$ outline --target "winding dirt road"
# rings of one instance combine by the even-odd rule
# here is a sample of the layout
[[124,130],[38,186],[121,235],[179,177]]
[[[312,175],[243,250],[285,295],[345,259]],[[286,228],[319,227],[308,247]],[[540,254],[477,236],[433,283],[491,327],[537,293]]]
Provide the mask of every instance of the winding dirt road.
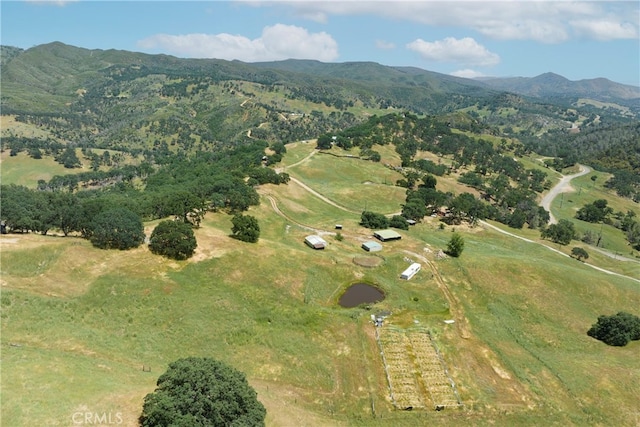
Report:
[[[575,174],[563,176],[559,183],[554,186],[543,198],[539,205],[549,212],[551,224],[557,224],[557,220],[551,212],[550,206],[554,199],[560,194],[574,192],[575,190],[570,183],[574,178],[590,173],[593,170],[587,166],[578,164],[580,171]],[[595,247],[594,250],[602,254],[620,261],[629,262],[639,262],[638,260],[630,258]],[[510,233],[506,233],[512,235],[518,237]]]
[[543,198],[540,204],[543,208],[549,212],[550,216],[550,224],[556,224],[557,220],[551,212],[550,206],[554,199],[560,194],[574,192],[575,190],[570,184],[571,180],[577,177],[585,175],[593,171],[590,167],[578,164],[580,171],[575,174],[563,176],[559,183],[554,186]]

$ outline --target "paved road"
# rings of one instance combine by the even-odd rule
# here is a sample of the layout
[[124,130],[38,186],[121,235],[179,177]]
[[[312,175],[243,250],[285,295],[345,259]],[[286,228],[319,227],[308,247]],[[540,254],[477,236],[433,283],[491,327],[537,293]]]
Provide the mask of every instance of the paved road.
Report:
[[575,178],[589,173],[593,170],[590,167],[582,165],[578,165],[580,169],[579,173],[563,176],[559,183],[554,186],[543,198],[540,204],[543,208],[549,212],[550,216],[550,224],[557,224],[557,219],[552,215],[550,207],[552,202],[559,194],[572,192],[576,190],[570,185],[570,181]]

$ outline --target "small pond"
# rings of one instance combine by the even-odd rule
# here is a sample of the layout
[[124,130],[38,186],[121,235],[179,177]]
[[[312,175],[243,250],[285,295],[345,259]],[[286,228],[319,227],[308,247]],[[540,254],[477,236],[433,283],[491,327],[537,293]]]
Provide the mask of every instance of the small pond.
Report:
[[366,283],[354,283],[346,289],[338,301],[339,305],[346,308],[356,307],[362,304],[370,304],[382,301],[385,297],[384,293],[376,287]]

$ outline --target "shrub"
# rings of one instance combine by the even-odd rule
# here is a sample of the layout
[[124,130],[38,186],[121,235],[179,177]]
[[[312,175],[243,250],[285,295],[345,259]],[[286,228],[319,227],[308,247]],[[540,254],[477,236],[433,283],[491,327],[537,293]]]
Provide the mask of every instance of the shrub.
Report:
[[571,255],[577,259],[580,260],[589,258],[589,256],[588,252],[584,249],[580,247],[574,247],[573,249],[572,247]]
[[598,317],[597,323],[590,328],[587,333],[590,336],[612,346],[625,346],[630,340],[640,340],[640,317],[624,312],[620,312],[615,315],[609,316],[602,315]]
[[447,247],[445,253],[453,257],[459,257],[464,249],[464,240],[460,234],[454,232],[451,238],[447,244]]

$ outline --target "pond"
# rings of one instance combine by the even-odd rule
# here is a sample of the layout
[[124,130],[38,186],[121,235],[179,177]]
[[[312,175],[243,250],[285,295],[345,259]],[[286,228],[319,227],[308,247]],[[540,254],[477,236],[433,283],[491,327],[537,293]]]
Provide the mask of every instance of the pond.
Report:
[[346,289],[338,301],[339,305],[346,308],[356,307],[362,304],[370,304],[382,301],[385,297],[384,293],[379,289],[367,283],[354,283]]

